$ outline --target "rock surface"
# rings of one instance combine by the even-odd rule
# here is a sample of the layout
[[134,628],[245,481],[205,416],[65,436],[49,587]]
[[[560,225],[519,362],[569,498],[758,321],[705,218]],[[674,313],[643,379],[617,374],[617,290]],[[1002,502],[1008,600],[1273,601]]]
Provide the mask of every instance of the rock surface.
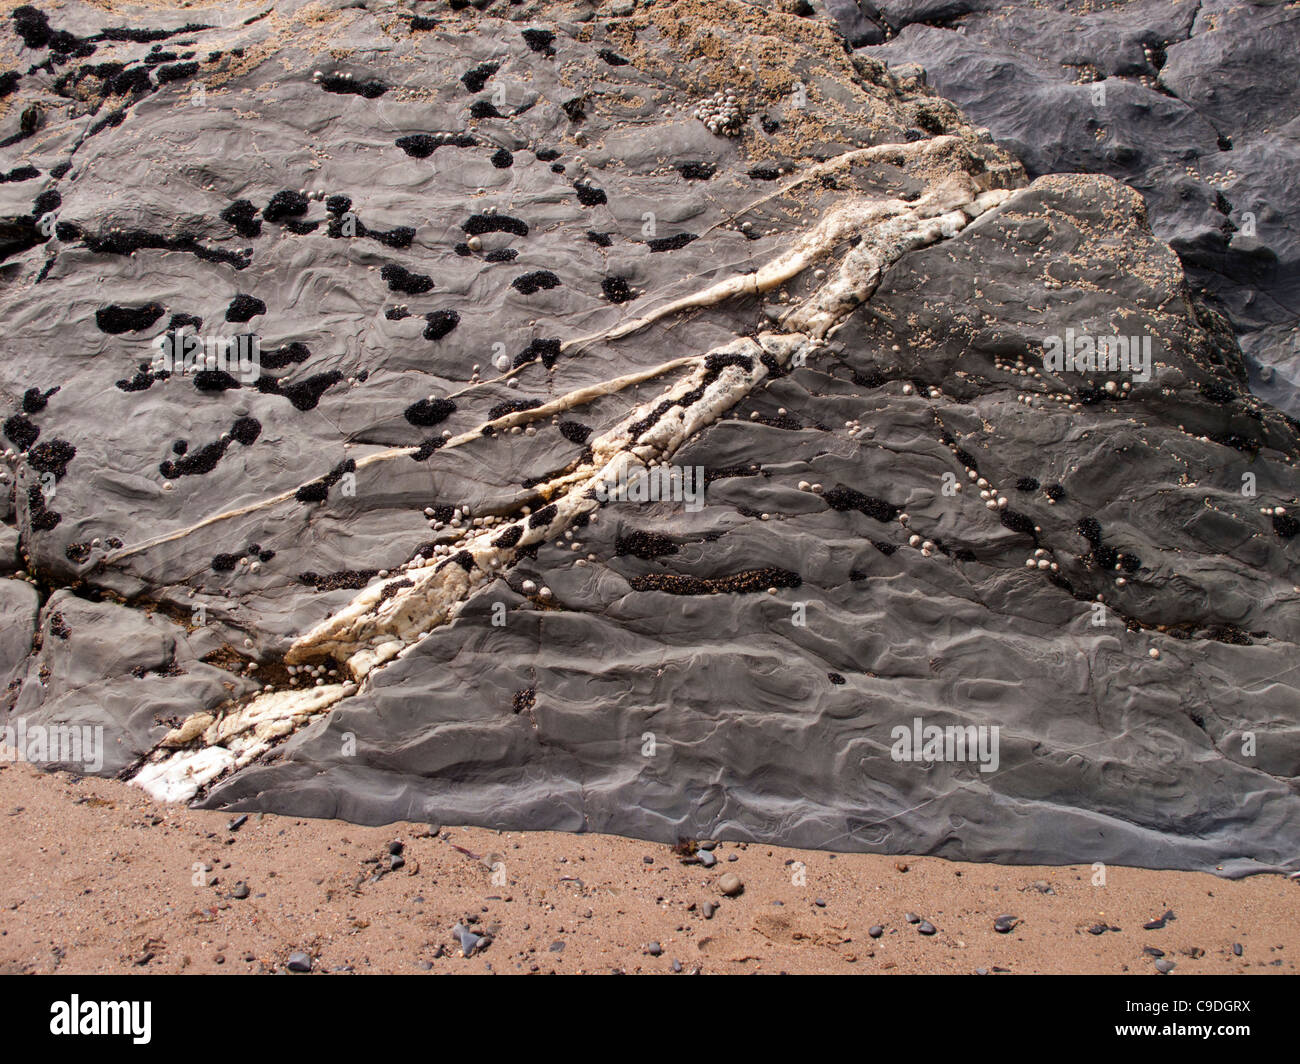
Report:
[[[1294,865],[1300,852],[1300,701],[1297,697],[1297,425],[1249,393],[1246,364],[1226,321],[1199,301],[1137,192],[1104,175],[1026,177],[1015,160],[922,85],[843,45],[827,21],[753,4],[637,4],[629,17],[583,4],[447,8],[415,20],[398,5],[280,4],[266,14],[231,6],[120,17],[167,36],[138,42],[90,5],[48,6],[49,39],[31,14],[9,20],[2,66],[20,74],[1,121],[17,130],[31,100],[42,124],[10,147],[38,173],[0,184],[14,244],[3,264],[12,292],[0,371],[16,468],[15,525],[44,596],[39,644],[6,716],[105,726],[109,767],[208,806],[385,823],[397,819],[739,840],[1027,862],[1110,862],[1245,872]],[[187,325],[203,337],[258,336],[258,373],[158,373],[154,338]],[[1044,370],[1044,343],[1068,332],[1149,339],[1151,375]],[[1001,729],[998,763],[901,761],[890,753],[914,722]],[[615,473],[656,461],[703,472],[703,503],[596,501]],[[45,634],[57,612],[70,637]]]
[[1300,236],[1291,220],[1300,206],[1300,25],[1291,4],[1262,0],[1135,0],[1086,6],[1066,0],[883,0],[873,4],[839,0],[826,6],[851,43],[927,82],[1022,160],[1031,176],[1057,172],[1100,173],[1121,179],[1144,193],[1155,234],[1178,251],[1194,286],[1235,325],[1249,360],[1252,390],[1293,415],[1300,414]]

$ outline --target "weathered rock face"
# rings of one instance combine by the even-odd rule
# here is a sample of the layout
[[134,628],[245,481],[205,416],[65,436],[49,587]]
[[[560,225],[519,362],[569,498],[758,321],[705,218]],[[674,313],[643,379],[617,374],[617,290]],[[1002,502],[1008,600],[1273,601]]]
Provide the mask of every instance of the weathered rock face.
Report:
[[[1299,853],[1296,550],[1297,426],[1251,395],[1231,329],[1192,299],[1177,256],[1150,232],[1141,196],[1105,176],[1035,179],[946,103],[842,45],[827,22],[776,6],[718,2],[603,7],[491,4],[412,17],[397,5],[278,5],[270,15],[234,5],[114,19],[75,4],[11,19],[7,130],[34,101],[42,118],[9,149],[35,171],[0,186],[18,243],[9,251],[3,374],[24,566],[48,595],[7,716],[106,727],[107,766],[170,798],[374,822],[422,817],[516,828],[600,829],[669,840],[682,834],[1021,861],[1108,861],[1239,870],[1290,865]],[[259,340],[256,364],[160,369],[155,339],[164,331]],[[1133,363],[1056,366],[1044,353],[1085,336],[1132,338]],[[972,751],[904,757],[915,728],[971,726]]]
[[1101,5],[1019,0],[836,0],[826,6],[852,41],[893,67],[920,66],[928,82],[1023,161],[1031,177],[1059,171],[1109,174],[1143,191],[1156,235],[1175,247],[1196,288],[1229,317],[1250,360],[1252,390],[1293,415],[1300,412],[1300,237],[1291,221],[1300,202],[1300,31],[1293,4],[1267,0],[1137,0]]

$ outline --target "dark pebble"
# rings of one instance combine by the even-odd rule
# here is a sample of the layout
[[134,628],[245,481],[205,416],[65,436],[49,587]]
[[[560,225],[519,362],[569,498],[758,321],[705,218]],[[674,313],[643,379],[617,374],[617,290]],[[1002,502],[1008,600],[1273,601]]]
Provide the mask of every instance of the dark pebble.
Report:
[[303,973],[310,972],[312,968],[312,961],[310,957],[307,953],[300,951],[296,951],[290,955],[287,965],[289,971]]

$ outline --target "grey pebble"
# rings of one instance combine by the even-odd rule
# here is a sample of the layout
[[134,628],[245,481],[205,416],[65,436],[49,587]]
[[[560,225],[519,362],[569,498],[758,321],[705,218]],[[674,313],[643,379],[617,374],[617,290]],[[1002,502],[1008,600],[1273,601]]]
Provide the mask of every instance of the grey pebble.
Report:
[[923,935],[935,935],[937,928],[927,920],[921,920],[917,927],[918,932]]
[[461,946],[462,954],[465,958],[470,957],[480,945],[483,937],[476,934],[463,925],[459,923],[452,928],[453,934],[457,935]]
[[878,924],[870,927],[868,931],[869,936],[874,939],[879,938],[883,935],[884,927]]
[[310,972],[312,968],[312,959],[308,954],[302,951],[296,951],[290,954],[287,964],[288,970],[292,972],[305,973]]

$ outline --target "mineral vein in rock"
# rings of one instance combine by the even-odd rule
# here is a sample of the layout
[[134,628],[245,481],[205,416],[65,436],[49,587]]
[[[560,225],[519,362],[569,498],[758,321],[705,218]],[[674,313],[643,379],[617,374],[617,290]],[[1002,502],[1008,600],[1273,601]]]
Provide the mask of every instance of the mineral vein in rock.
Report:
[[[769,364],[784,366],[811,354],[856,307],[872,295],[885,268],[909,251],[949,238],[1011,195],[1006,189],[982,190],[962,165],[951,137],[929,143],[875,146],[831,162],[838,167],[869,160],[939,158],[954,164],[914,201],[853,196],[835,206],[788,251],[751,274],[729,278],[630,321],[597,338],[615,341],[680,312],[774,290],[854,237],[857,241],[811,297],[784,314],[779,331],[738,339],[707,352],[576,391],[541,407],[504,416],[491,425],[503,428],[574,407],[633,384],[680,369],[688,370],[659,396],[633,409],[620,423],[591,442],[587,461],[536,488],[548,504],[532,514],[467,535],[455,556],[433,559],[403,575],[411,586],[395,587],[388,580],[363,589],[346,607],[295,640],[285,658],[290,665],[332,659],[342,664],[351,681],[308,689],[269,691],[220,715],[197,714],[164,738],[160,753],[137,774],[134,781],[159,798],[188,798],[224,773],[247,764],[310,719],[357,691],[369,674],[417,644],[429,631],[452,620],[476,588],[508,571],[521,549],[554,538],[601,505],[600,496],[639,471],[670,459],[685,441],[715,422],[769,376]],[[371,464],[413,450],[402,448],[371,455],[357,464]],[[479,436],[477,430],[448,441],[453,446]]]

